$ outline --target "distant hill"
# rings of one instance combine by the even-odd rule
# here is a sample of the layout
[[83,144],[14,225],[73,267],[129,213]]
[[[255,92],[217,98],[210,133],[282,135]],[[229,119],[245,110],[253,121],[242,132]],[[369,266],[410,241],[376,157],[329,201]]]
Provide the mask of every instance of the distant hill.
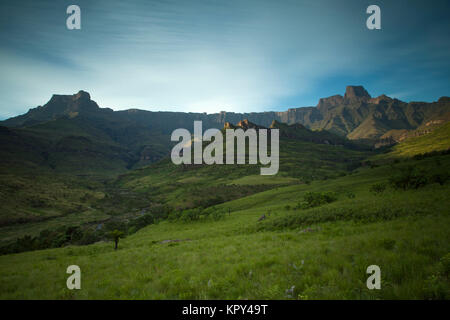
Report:
[[[260,175],[261,164],[253,165],[244,164],[240,165],[214,165],[198,164],[174,165],[169,158],[120,175],[116,182],[116,189],[122,190],[126,189],[143,195],[148,194],[147,198],[179,207],[194,207],[200,205],[209,206],[211,202],[217,201],[221,202],[230,197],[237,198],[243,195],[261,191],[261,189],[246,189],[250,185],[268,189],[286,184],[307,183],[314,180],[334,178],[347,174],[360,165],[362,161],[373,154],[371,150],[366,150],[342,137],[326,131],[312,131],[299,124],[289,125],[273,121],[271,128],[280,129],[279,144],[280,167],[277,176],[266,176]],[[228,122],[224,125],[224,129],[264,129],[264,127],[253,123],[247,119],[234,124]],[[226,150],[224,146],[224,164],[226,157]],[[222,199],[216,200],[218,193]]]
[[392,148],[392,153],[380,155],[376,158],[399,157],[410,157],[423,154],[450,150],[450,123],[448,122],[441,125],[435,125],[435,127],[431,128],[427,131],[423,129],[410,132],[409,134],[404,135],[402,140]]
[[[120,143],[124,137],[116,140],[107,135],[106,131],[95,127],[89,119],[62,117],[45,123],[22,128],[0,127],[0,199],[1,203],[0,226],[4,235],[0,238],[0,242],[17,238],[18,234],[41,231],[51,224],[75,224],[100,222],[110,218],[125,219],[130,215],[134,216],[147,207],[169,204],[174,208],[206,207],[286,184],[306,183],[320,179],[329,179],[347,174],[360,165],[360,163],[374,152],[361,148],[345,138],[326,131],[312,131],[299,124],[288,125],[274,121],[270,127],[280,129],[280,166],[277,176],[260,176],[261,164],[255,165],[175,165],[168,156],[147,165],[142,161],[138,167],[131,166],[138,158],[125,143]],[[237,123],[224,126],[243,129],[254,128],[259,129],[264,128],[245,119]],[[170,139],[165,135],[161,137],[149,135],[142,145],[159,140]]]

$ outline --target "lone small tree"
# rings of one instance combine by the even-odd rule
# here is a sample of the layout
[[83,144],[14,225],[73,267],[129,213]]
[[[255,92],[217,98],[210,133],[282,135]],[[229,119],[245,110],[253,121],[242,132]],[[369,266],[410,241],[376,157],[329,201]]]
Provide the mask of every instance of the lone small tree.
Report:
[[109,236],[110,234],[111,239],[113,239],[115,243],[115,245],[114,249],[117,250],[119,241],[119,239],[123,237],[124,234],[125,233],[116,229],[114,231],[110,232]]

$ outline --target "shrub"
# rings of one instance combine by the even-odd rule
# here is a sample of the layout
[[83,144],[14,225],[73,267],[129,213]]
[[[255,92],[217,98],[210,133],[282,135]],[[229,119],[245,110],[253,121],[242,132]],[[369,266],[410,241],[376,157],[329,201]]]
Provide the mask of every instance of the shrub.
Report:
[[356,197],[354,193],[350,191],[349,190],[346,194],[346,196],[350,199],[352,199]]
[[182,213],[181,209],[180,211],[174,211],[170,213],[169,214],[167,219],[172,222],[176,221],[181,217]]
[[143,228],[148,225],[153,224],[155,221],[155,219],[153,215],[151,214],[144,214],[144,215],[137,218],[131,221],[130,220],[128,231],[130,228],[135,228],[133,233],[137,231],[139,229]]
[[440,260],[440,270],[443,275],[447,277],[450,276],[450,253],[445,254]]
[[409,167],[404,168],[398,173],[389,179],[392,186],[396,189],[401,189],[405,190],[412,189],[417,189],[427,184],[428,180],[424,173],[415,168],[411,166],[407,166]]
[[304,195],[303,200],[303,202],[299,203],[298,207],[303,209],[315,207],[325,204],[333,202],[337,200],[337,195],[333,192],[324,192],[320,193],[316,192],[308,192]]
[[79,239],[79,244],[84,245],[86,245],[94,243],[100,240],[101,239],[99,235],[99,234],[92,230],[88,229],[86,229],[83,234],[80,240]]
[[117,220],[113,220],[104,223],[104,229],[108,231],[118,230],[124,232],[127,230],[127,226],[125,222]]
[[429,181],[429,182],[434,183],[439,183],[440,185],[444,185],[449,179],[449,174],[446,172],[443,172],[439,173],[435,173],[430,176]]
[[369,189],[369,191],[376,195],[382,194],[386,189],[387,186],[386,183],[379,183],[372,185]]
[[450,296],[450,291],[449,293],[448,287],[450,271],[450,253],[448,253],[440,259],[438,266],[438,270],[430,276],[428,278],[425,282],[426,283],[425,290],[425,299],[448,300]]
[[187,209],[189,210],[185,210],[181,213],[180,220],[181,220],[185,222],[194,221],[198,220],[200,218],[201,210],[199,209]]
[[214,210],[212,214],[212,218],[215,220],[219,220],[225,217],[225,211],[221,210]]
[[383,239],[380,244],[381,244],[382,247],[387,250],[391,250],[395,247],[396,243],[396,241],[392,239]]

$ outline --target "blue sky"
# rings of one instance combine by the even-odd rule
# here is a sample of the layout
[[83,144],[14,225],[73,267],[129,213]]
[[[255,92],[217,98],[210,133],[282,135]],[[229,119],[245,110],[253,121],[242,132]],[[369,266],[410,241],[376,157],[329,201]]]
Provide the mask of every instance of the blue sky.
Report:
[[[282,110],[292,107],[316,105],[319,98],[344,93],[346,85],[364,85],[373,96],[385,94],[407,101],[433,101],[444,95],[450,95],[450,5],[447,0],[423,1],[401,0],[377,1],[350,0],[346,1],[296,0],[275,1],[245,0],[116,1],[112,0],[34,1],[2,0],[0,6],[0,119],[25,113],[29,108],[46,103],[53,93],[72,94],[81,89],[88,91],[99,105],[117,110],[132,108],[151,110],[187,111],[212,113],[222,110],[240,112]],[[376,3],[381,9],[382,30],[367,30],[366,25],[366,7]],[[66,9],[72,3],[81,7],[81,30],[66,30]]]

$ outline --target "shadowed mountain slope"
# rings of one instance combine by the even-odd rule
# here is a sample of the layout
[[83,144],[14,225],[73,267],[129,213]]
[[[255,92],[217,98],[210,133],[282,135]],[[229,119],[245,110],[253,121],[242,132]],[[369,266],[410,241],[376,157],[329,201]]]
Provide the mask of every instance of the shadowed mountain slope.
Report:
[[[82,173],[97,171],[99,166],[108,171],[118,171],[155,162],[168,155],[173,144],[170,140],[170,133],[177,128],[186,128],[192,132],[194,120],[203,121],[203,129],[214,128],[222,128],[233,123],[246,128],[245,120],[261,127],[278,126],[283,134],[289,137],[301,138],[318,143],[344,144],[349,142],[344,137],[371,143],[378,143],[381,137],[384,145],[397,142],[393,136],[423,127],[428,123],[440,123],[448,121],[450,117],[450,98],[444,96],[434,103],[416,102],[408,103],[382,95],[374,99],[362,86],[348,86],[344,96],[338,95],[320,99],[317,106],[291,109],[283,112],[237,113],[220,112],[215,114],[172,112],[155,112],[132,109],[121,111],[114,111],[108,108],[100,108],[87,92],[81,91],[73,95],[55,95],[43,106],[31,109],[25,114],[0,122],[0,126],[8,127],[0,130],[3,161],[19,163],[24,161],[46,166],[51,168]],[[295,125],[298,130],[294,132],[282,124]]]
[[338,95],[320,99],[316,107],[309,107],[293,108],[283,112],[258,112],[246,113],[222,112],[213,114],[199,113],[167,112],[156,112],[133,109],[115,112],[107,108],[99,108],[87,92],[81,91],[73,95],[54,95],[47,104],[30,110],[25,114],[0,122],[0,125],[11,127],[27,127],[37,124],[57,119],[61,117],[74,118],[82,116],[101,121],[106,121],[117,127],[121,127],[125,124],[132,124],[164,134],[170,134],[175,128],[183,128],[192,129],[194,119],[203,121],[204,127],[213,128],[222,128],[226,122],[235,123],[247,119],[256,124],[267,127],[275,120],[287,124],[299,123],[311,129],[325,129],[352,139],[377,139],[390,130],[415,129],[431,120],[448,120],[450,112],[450,98],[444,96],[434,103],[418,102],[407,103],[384,95],[374,98],[361,86],[347,86],[344,96]]

